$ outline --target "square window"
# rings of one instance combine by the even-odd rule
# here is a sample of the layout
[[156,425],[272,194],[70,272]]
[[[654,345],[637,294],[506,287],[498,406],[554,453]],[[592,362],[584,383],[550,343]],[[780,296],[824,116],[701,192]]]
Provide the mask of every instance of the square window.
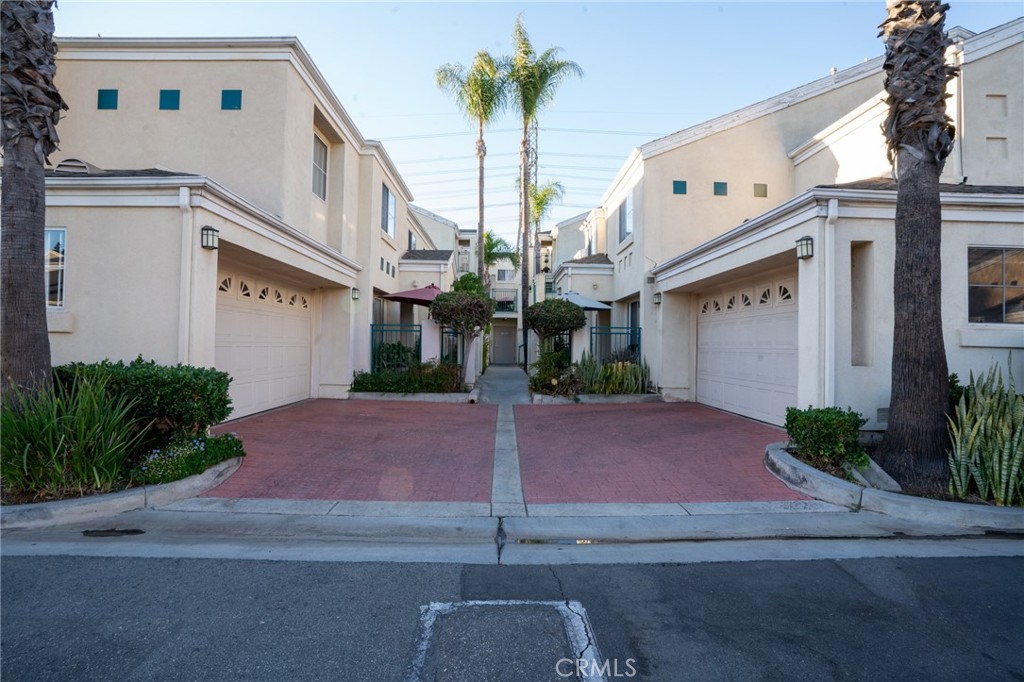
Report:
[[159,97],[159,110],[179,110],[180,106],[180,90],[160,90]]
[[766,198],[768,195],[768,188],[767,184],[755,183],[753,187],[754,197],[759,198]]
[[727,196],[728,191],[727,182],[714,182],[714,187],[713,191],[715,196]]
[[241,110],[242,106],[242,90],[230,90],[226,89],[222,90],[221,105],[221,110]]
[[118,107],[118,89],[98,89],[97,108],[100,110],[116,110]]
[[1024,249],[1005,248],[968,248],[968,320],[974,323],[995,323],[1024,324]]
[[687,181],[675,180],[673,183],[673,194],[679,195],[683,195],[687,194]]

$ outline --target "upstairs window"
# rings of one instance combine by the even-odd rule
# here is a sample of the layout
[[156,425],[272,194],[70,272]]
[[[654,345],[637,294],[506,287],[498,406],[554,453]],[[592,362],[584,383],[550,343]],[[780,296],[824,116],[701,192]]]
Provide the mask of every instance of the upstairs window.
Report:
[[100,110],[116,110],[118,107],[118,89],[99,89],[97,99],[97,108]]
[[180,106],[180,90],[168,90],[160,90],[159,95],[159,110],[179,110]]
[[242,106],[242,90],[232,89],[223,89],[221,97],[221,110],[241,110]]
[[508,282],[515,280],[516,269],[497,269],[497,281]]
[[753,186],[753,196],[756,198],[767,198],[768,194],[768,188],[767,184],[761,183],[755,183]]
[[969,323],[1005,323],[1024,324],[1024,249],[1002,248],[968,248],[968,309]]
[[326,200],[327,182],[327,173],[328,151],[327,145],[318,136],[314,134],[313,139],[312,183],[312,192],[321,199]]
[[713,192],[715,196],[727,196],[728,192],[728,184],[725,182],[714,182],[713,187]]
[[66,228],[46,228],[44,235],[44,260],[46,295],[46,307],[52,309],[59,309],[64,307],[65,279]]
[[683,195],[687,194],[687,181],[683,180],[673,180],[673,194],[679,195]]
[[412,251],[416,250],[417,246],[417,238],[413,231],[410,230],[408,234],[408,250]]
[[618,211],[619,233],[619,242],[625,241],[633,232],[633,207],[632,194],[627,194]]
[[381,229],[392,238],[395,238],[396,218],[396,201],[394,196],[387,186],[383,184],[382,191]]

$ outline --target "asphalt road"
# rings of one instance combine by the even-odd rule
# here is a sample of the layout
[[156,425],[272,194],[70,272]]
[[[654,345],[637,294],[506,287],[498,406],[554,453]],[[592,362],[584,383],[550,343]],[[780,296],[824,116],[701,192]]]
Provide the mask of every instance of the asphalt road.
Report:
[[[878,559],[709,563],[681,565],[511,566],[59,557],[4,557],[2,564],[2,609],[0,671],[3,681],[144,680],[402,681],[419,679],[462,681],[587,679],[596,667],[606,680],[1024,680],[1024,558]],[[583,639],[588,656],[576,655]]]

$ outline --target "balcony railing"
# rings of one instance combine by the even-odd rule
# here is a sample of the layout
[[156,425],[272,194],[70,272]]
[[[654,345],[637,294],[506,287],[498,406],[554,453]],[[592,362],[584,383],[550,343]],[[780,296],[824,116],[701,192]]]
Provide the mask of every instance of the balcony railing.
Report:
[[518,310],[518,301],[520,293],[519,289],[507,288],[497,288],[492,290],[491,296],[497,303],[495,312],[499,314],[502,313],[516,313]]

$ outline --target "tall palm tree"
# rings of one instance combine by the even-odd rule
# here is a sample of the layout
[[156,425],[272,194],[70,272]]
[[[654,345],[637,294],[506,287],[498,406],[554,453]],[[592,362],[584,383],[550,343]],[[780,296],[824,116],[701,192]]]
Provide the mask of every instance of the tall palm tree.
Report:
[[5,0],[0,6],[3,39],[0,96],[2,103],[2,145],[4,157],[2,172],[2,232],[0,238],[0,268],[3,272],[0,300],[0,385],[5,396],[15,387],[33,389],[49,386],[51,379],[51,360],[46,318],[46,296],[44,276],[45,186],[44,166],[59,141],[55,128],[61,111],[68,108],[53,83],[57,47],[53,41],[54,24],[52,10],[55,0]]
[[[523,311],[527,307],[529,292],[529,269],[526,257],[526,249],[529,241],[530,215],[528,168],[528,139],[529,127],[537,118],[539,112],[551,103],[558,88],[571,76],[582,76],[582,69],[575,62],[559,58],[560,48],[552,47],[538,55],[531,44],[520,14],[516,19],[513,32],[514,52],[507,65],[510,96],[522,120],[522,133],[520,151],[520,234],[523,257],[521,303]],[[524,369],[528,366],[528,329],[523,325]]]
[[948,466],[945,452],[948,441],[945,414],[948,407],[948,375],[941,316],[941,208],[938,183],[946,157],[952,150],[955,131],[945,107],[946,85],[956,74],[956,69],[945,62],[945,49],[951,42],[943,29],[947,4],[924,0],[887,0],[888,19],[879,26],[887,48],[884,66],[889,113],[883,125],[890,162],[895,164],[898,179],[895,224],[894,318],[891,401],[887,430],[877,453],[881,465],[905,485],[929,486],[948,481]]
[[531,184],[529,193],[530,211],[530,216],[534,229],[534,255],[535,271],[539,267],[540,251],[540,225],[543,219],[547,217],[556,202],[560,201],[564,196],[564,187],[558,181],[549,181],[540,187]]
[[484,161],[486,154],[486,146],[484,140],[484,129],[503,109],[507,100],[504,73],[497,61],[484,49],[477,53],[469,70],[459,63],[445,64],[438,68],[435,74],[437,85],[452,95],[467,117],[478,125],[476,151],[478,162],[478,258],[478,275],[483,282],[485,274],[484,251]]
[[490,292],[490,267],[496,264],[503,259],[508,259],[514,268],[519,268],[521,262],[520,255],[508,241],[496,235],[491,231],[486,231],[484,241],[485,246],[484,251],[485,275],[483,282],[486,290]]

